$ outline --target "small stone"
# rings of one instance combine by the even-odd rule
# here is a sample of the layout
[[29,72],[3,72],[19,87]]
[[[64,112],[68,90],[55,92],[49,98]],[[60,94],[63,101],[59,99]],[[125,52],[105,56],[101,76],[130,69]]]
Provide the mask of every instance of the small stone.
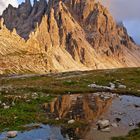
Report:
[[124,115],[126,113],[122,112],[117,113],[120,115]]
[[32,100],[26,100],[27,104],[28,103]]
[[50,94],[47,94],[46,97],[50,96]]
[[55,118],[56,121],[57,119],[57,121],[61,119],[57,118]]
[[14,119],[17,119],[19,117],[15,116]]
[[18,132],[16,131],[9,131],[8,133],[7,131],[7,136],[8,138],[12,138],[16,137]]
[[5,104],[4,109],[9,109],[11,107],[6,105]]
[[76,121],[74,120],[70,120],[69,119],[68,124],[72,124]]
[[12,106],[15,106],[15,104],[16,103],[12,102]]
[[3,102],[2,106],[6,106],[5,102],[4,104]]
[[5,92],[6,93],[8,93],[7,89]]
[[134,123],[132,121],[130,124],[129,122],[129,126],[134,126]]
[[124,85],[119,85],[118,88],[122,89],[126,89],[126,86]]
[[99,129],[103,129],[109,126],[110,126],[110,121],[108,120],[99,120],[97,123]]
[[110,82],[109,84],[111,89],[113,89],[111,90],[115,89],[115,84]]
[[110,127],[108,127],[100,130],[103,132],[110,132],[111,131]]
[[106,96],[102,97],[105,99],[103,100],[108,100],[112,97]]
[[112,123],[111,126],[113,127],[117,127],[119,126],[115,123]]
[[35,92],[34,91],[33,95],[37,96],[39,95]]

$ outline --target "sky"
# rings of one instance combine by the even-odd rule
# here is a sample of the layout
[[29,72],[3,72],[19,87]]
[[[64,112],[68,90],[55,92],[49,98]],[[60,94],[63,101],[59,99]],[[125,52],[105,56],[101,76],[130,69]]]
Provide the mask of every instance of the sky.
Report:
[[[26,0],[17,0],[19,4],[20,3],[24,1]],[[33,0],[29,0],[32,2],[33,4]]]
[[114,17],[117,21],[123,21],[124,24],[127,29],[128,32],[130,36],[134,37],[133,38],[136,42],[136,43],[140,44],[140,11],[139,13],[140,7],[140,0],[104,0],[105,5],[109,7],[109,9]]
[[12,4],[13,6],[17,6],[18,4],[17,0],[0,0],[0,15],[4,9],[9,5],[7,4]]
[[[140,13],[139,11],[140,7],[140,0],[98,0],[104,3],[109,9],[114,17],[117,21],[123,21],[124,24],[127,29],[130,36],[132,36],[137,43],[140,44]],[[8,3],[13,4],[11,5],[17,6],[19,2],[20,3],[24,1],[25,0],[0,0],[0,13],[7,7]],[[32,2],[34,1],[32,0],[31,0]]]

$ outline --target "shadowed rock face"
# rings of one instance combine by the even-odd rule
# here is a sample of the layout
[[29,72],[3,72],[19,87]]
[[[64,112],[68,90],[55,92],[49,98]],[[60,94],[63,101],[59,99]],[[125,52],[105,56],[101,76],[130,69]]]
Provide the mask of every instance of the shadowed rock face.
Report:
[[29,35],[37,26],[41,21],[42,18],[45,13],[47,7],[47,3],[46,0],[41,0],[39,1],[35,0],[34,3],[33,8],[30,1],[31,0],[26,0],[24,4],[23,2],[18,8],[15,8],[11,5],[9,5],[7,9],[4,11],[2,16],[4,19],[4,23],[9,30],[13,30],[14,28],[16,29],[18,34],[22,37],[26,39],[28,39]]
[[[44,0],[35,1],[33,6],[31,5],[30,0],[27,0],[23,3],[17,8],[12,7],[11,5],[3,12],[2,17],[3,17],[5,26],[1,25],[0,35],[1,44],[0,49],[0,53],[6,55],[3,50],[7,44],[12,44],[8,47],[8,57],[10,57],[7,64],[7,59],[0,56],[2,60],[1,62],[4,67],[0,72],[5,74],[5,69],[13,73],[16,73],[22,71],[27,71],[27,69],[32,72],[43,73],[52,71],[54,72],[80,70],[102,69],[109,68],[134,67],[140,66],[140,50],[133,41],[128,35],[126,29],[121,25],[116,23],[106,8],[99,3],[97,3],[93,0],[49,0],[48,3]],[[14,54],[17,48],[20,49],[20,54],[23,55],[20,61],[18,60],[19,55],[17,55],[17,60]],[[20,38],[21,42],[18,43],[20,47],[15,46],[16,42],[17,42],[15,38]],[[37,57],[37,62],[35,67],[31,60]],[[30,56],[30,65],[27,59],[27,55]],[[8,41],[7,43],[4,41],[7,36]],[[15,67],[15,58],[18,64]],[[14,70],[10,70],[11,64]],[[9,60],[14,61],[9,64]],[[14,34],[14,37],[9,34]],[[13,53],[11,56],[11,49]],[[11,32],[7,31],[10,30]]]

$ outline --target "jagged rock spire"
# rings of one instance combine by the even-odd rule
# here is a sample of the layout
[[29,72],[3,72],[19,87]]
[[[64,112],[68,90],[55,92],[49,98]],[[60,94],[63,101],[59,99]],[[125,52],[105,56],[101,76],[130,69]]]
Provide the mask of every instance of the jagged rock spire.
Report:
[[25,2],[21,3],[18,8],[14,8],[13,6],[9,5],[9,6],[4,12],[2,16],[5,20],[5,22],[4,22],[7,28],[11,30],[11,31],[15,28],[17,29],[17,33],[22,37],[25,39],[28,39],[29,35],[36,27],[36,25],[40,23],[46,11],[47,7],[47,1],[45,0],[38,0],[40,1],[34,0],[34,4],[33,7],[30,0],[25,0]]
[[2,29],[4,26],[4,19],[2,17],[0,20],[0,28]]

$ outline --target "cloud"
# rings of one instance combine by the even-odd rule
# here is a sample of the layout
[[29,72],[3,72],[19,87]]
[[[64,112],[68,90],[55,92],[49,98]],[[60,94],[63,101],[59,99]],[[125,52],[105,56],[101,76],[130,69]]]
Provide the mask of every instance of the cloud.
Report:
[[0,0],[0,16],[2,13],[4,9],[5,11],[5,9],[8,5],[9,4],[10,4],[16,7],[18,6],[18,4],[17,0]]
[[132,36],[137,43],[140,44],[140,28],[139,30],[140,22],[140,16],[139,12],[140,8],[140,0],[98,0],[100,1],[104,4],[105,4],[106,7],[108,7],[114,18],[118,21],[123,21],[125,26],[126,26],[127,29],[130,36]]
[[140,8],[140,0],[132,0],[134,1],[130,0],[129,1],[127,0],[104,0],[104,1],[102,0],[103,3],[108,7],[109,7],[110,10],[114,17],[118,20],[132,20],[132,19],[134,20],[140,18],[139,10]]

